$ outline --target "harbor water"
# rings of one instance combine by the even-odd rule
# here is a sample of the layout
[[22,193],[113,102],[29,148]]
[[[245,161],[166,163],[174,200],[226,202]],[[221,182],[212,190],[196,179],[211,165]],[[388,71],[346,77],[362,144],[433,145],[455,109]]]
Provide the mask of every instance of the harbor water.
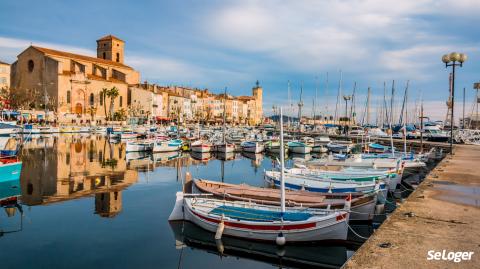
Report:
[[[237,153],[227,156],[216,156],[212,154],[198,155],[178,152],[150,154],[125,152],[125,143],[110,144],[103,135],[61,135],[29,138],[21,152],[23,167],[20,182],[15,186],[1,186],[2,192],[15,191],[19,193],[19,203],[13,215],[0,212],[0,268],[174,268],[315,268],[340,268],[361,244],[363,240],[354,234],[349,234],[350,243],[342,244],[309,244],[280,248],[274,245],[225,237],[216,241],[214,235],[201,229],[190,223],[178,222],[168,222],[168,217],[174,205],[176,192],[181,190],[186,171],[194,177],[233,183],[245,183],[257,186],[265,186],[264,171],[272,168],[277,158],[261,154],[245,154]],[[379,223],[351,225],[360,236],[368,236]],[[295,157],[311,158],[316,156],[307,155]]]

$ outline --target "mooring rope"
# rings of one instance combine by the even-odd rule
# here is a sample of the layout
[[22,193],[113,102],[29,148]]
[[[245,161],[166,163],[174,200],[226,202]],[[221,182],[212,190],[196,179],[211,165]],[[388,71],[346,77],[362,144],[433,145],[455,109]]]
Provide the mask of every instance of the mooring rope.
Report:
[[356,232],[355,232],[351,226],[347,223],[347,225],[350,230],[350,232],[351,230],[353,234],[362,239],[366,240],[370,239],[368,237],[364,237],[360,235]]

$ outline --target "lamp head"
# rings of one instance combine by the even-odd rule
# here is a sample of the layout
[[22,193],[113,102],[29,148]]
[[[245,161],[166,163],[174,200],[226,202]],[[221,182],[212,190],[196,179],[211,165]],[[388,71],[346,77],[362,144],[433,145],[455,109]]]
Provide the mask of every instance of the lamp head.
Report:
[[456,52],[451,52],[453,53],[450,53],[449,57],[452,62],[455,62],[460,60],[460,54]]
[[466,54],[462,53],[461,54],[460,52],[458,61],[461,63],[465,62],[467,59],[468,58]]
[[448,54],[446,54],[442,56],[442,62],[444,62],[446,64],[450,62],[450,59]]

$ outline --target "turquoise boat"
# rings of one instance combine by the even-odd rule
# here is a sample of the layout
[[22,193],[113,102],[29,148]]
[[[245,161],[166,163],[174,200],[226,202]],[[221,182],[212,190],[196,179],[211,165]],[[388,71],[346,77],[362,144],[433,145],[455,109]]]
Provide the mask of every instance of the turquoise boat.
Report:
[[0,182],[4,182],[17,180],[21,179],[20,178],[22,167],[22,162],[13,162],[9,163],[6,163],[0,164]]

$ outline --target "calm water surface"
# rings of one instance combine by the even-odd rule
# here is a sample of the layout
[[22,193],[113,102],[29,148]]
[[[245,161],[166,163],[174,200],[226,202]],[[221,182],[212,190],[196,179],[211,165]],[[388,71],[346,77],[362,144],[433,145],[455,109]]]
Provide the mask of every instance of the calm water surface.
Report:
[[[256,243],[224,237],[219,243],[214,240],[213,235],[189,223],[167,221],[175,200],[175,193],[181,189],[182,179],[187,171],[196,177],[235,183],[243,182],[259,186],[263,185],[263,171],[272,167],[272,158],[260,154],[221,156],[230,160],[222,161],[210,155],[192,156],[188,154],[172,153],[148,155],[144,154],[126,154],[124,144],[110,144],[103,136],[87,135],[62,135],[40,138],[34,138],[27,142],[22,153],[23,166],[21,179],[16,188],[4,184],[0,185],[0,196],[19,195],[19,205],[14,215],[0,212],[0,230],[4,232],[0,239],[0,268],[226,268],[311,268],[316,267],[339,268],[352,253],[351,247],[327,245],[288,246],[282,250],[271,244]],[[360,227],[358,231],[368,233],[371,227]]]

